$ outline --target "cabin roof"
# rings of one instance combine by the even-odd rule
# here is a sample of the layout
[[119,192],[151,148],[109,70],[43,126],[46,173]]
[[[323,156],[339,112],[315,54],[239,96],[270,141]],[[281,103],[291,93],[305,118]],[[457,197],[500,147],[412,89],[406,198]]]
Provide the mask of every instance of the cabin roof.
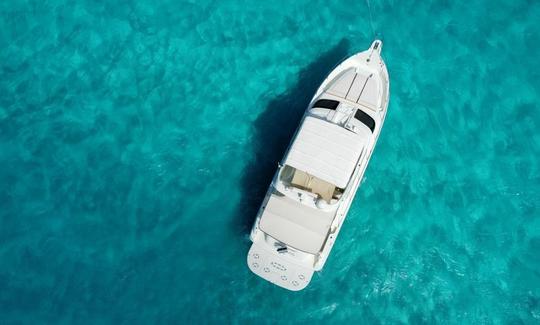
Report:
[[355,133],[335,124],[312,116],[306,117],[293,142],[284,162],[286,164],[342,188],[346,187],[358,161],[363,148],[366,144],[368,139],[371,134],[367,128],[362,128],[361,132]]

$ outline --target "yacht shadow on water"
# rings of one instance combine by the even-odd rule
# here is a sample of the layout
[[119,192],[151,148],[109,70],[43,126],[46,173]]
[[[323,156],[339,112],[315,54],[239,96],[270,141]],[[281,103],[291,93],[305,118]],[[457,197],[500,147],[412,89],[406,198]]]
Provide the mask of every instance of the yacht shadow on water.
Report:
[[342,39],[338,44],[320,56],[310,64],[300,71],[296,84],[285,92],[270,100],[266,108],[254,122],[252,142],[254,153],[254,158],[248,162],[241,180],[241,187],[243,200],[239,208],[240,212],[237,221],[242,232],[248,234],[256,217],[257,212],[280,161],[286,150],[314,93],[327,75],[334,67],[348,56],[349,46],[349,40]]

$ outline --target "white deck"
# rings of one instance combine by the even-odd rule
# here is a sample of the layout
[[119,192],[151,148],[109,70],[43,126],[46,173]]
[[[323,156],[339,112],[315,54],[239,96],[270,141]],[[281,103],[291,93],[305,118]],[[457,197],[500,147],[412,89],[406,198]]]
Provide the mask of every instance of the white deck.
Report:
[[366,142],[366,136],[362,133],[354,133],[342,127],[314,117],[308,116],[305,119],[294,141],[284,162],[288,165],[342,188],[346,187],[358,161],[359,157]]
[[272,194],[268,202],[262,213],[260,225],[261,230],[276,239],[299,250],[313,254],[318,253],[323,245],[334,217],[334,212],[327,212],[306,206],[284,196],[279,196]]

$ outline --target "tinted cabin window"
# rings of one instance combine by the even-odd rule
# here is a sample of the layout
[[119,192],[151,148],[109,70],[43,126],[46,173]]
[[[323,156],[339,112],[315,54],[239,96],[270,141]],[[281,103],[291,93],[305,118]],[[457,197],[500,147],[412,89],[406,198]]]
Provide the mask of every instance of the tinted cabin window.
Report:
[[361,110],[357,110],[354,117],[368,127],[371,131],[372,132],[374,131],[375,123],[375,122],[371,116]]
[[322,100],[318,100],[313,106],[314,107],[325,108],[329,109],[334,110],[338,107],[339,103],[338,101],[326,99],[320,99]]

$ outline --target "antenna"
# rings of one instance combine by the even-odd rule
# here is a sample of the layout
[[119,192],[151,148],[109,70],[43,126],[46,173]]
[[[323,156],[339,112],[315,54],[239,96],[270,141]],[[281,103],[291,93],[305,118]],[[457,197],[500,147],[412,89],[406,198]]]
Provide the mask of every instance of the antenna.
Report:
[[372,38],[374,39],[376,38],[376,34],[375,33],[373,21],[371,8],[369,0],[366,0],[366,2],[368,9],[369,13],[370,25],[372,33]]

